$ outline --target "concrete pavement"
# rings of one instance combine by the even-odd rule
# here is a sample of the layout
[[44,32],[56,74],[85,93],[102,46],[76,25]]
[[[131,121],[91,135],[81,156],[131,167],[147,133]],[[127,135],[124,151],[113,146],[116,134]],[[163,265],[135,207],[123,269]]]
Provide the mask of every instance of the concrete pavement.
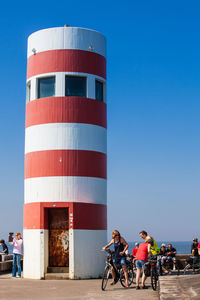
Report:
[[30,300],[34,299],[35,300],[48,300],[52,299],[57,300],[63,299],[76,300],[102,300],[106,299],[113,300],[123,299],[127,300],[131,299],[132,300],[136,299],[139,300],[159,300],[158,291],[154,292],[150,286],[150,282],[148,278],[147,282],[147,286],[150,287],[146,290],[135,290],[135,283],[131,288],[127,289],[123,288],[119,282],[114,286],[109,286],[106,291],[101,291],[101,280],[38,280],[34,280],[11,278],[11,274],[8,275],[0,275],[0,299],[3,300],[11,299],[14,300],[24,300],[22,299]]
[[166,276],[160,277],[159,282],[160,280],[160,300],[170,300],[174,299],[189,300],[193,299],[195,300],[200,299],[200,275],[181,275],[179,276]]

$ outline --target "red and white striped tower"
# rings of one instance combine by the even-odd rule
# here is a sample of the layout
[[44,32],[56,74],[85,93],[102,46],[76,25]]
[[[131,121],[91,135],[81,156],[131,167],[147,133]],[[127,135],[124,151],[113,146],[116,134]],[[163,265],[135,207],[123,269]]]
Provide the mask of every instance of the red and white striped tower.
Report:
[[[47,271],[49,260],[49,219],[48,215],[49,209],[68,208],[69,216],[66,221],[69,225],[69,278],[95,278],[102,274],[102,270],[104,263],[104,256],[100,250],[107,240],[107,158],[106,154],[107,148],[106,144],[107,134],[106,129],[107,125],[106,98],[105,88],[106,84],[106,43],[103,35],[95,31],[86,29],[69,27],[60,27],[37,31],[28,38],[27,87],[25,148],[25,183],[24,218],[24,278],[42,279]],[[74,90],[77,94],[76,87],[68,79],[74,81],[74,77],[86,78],[80,82],[86,83],[85,95],[73,96]],[[98,92],[103,90],[103,99],[99,99]],[[69,84],[69,91],[65,84]],[[81,87],[81,94],[85,90]]]

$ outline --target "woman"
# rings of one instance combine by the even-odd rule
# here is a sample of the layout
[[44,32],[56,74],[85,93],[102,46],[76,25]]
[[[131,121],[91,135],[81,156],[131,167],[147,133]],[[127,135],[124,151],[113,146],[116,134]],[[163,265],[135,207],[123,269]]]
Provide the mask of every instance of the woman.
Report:
[[[20,232],[17,232],[16,235],[16,239],[13,234],[13,241],[9,243],[12,244],[13,244],[13,264],[12,273],[12,277],[15,277],[20,278],[21,276],[21,263],[22,245],[22,240]],[[18,273],[16,277],[16,274],[16,266],[18,270]]]
[[164,273],[168,274],[169,273],[164,266],[165,264],[166,259],[167,261],[167,252],[166,245],[164,244],[162,244],[160,249],[161,263],[162,271],[163,269]]
[[[135,260],[136,260],[136,266],[137,270],[136,279],[136,289],[140,289],[139,282],[141,274],[142,269],[143,269],[145,264],[148,260],[148,254],[149,254],[151,250],[151,246],[153,243],[153,239],[149,237],[147,237],[144,243],[141,243],[138,249]],[[146,276],[143,270],[142,281],[142,288],[144,289],[148,288],[145,285]]]
[[[112,233],[112,239],[109,244],[108,244],[101,249],[104,250],[108,248],[112,245],[114,245],[115,256],[114,257],[114,264],[120,264],[122,267],[124,274],[125,278],[125,282],[127,289],[128,287],[128,275],[126,265],[126,261],[125,252],[128,248],[129,246],[128,244],[123,237],[122,238],[118,230],[114,230]],[[111,285],[115,284],[115,271],[113,267],[112,267],[111,271],[112,277],[112,282],[110,283]]]

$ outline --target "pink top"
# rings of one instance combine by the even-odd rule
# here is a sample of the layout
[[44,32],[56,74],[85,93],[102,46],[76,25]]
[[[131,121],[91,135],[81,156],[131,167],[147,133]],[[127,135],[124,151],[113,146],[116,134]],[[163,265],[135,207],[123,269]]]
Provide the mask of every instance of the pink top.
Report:
[[148,243],[144,242],[145,243],[141,243],[136,254],[136,260],[139,260],[148,261]]
[[10,244],[13,244],[13,253],[16,254],[20,254],[21,256],[22,252],[22,242],[23,244],[22,239],[18,240],[17,241],[14,237],[13,242],[10,242]]

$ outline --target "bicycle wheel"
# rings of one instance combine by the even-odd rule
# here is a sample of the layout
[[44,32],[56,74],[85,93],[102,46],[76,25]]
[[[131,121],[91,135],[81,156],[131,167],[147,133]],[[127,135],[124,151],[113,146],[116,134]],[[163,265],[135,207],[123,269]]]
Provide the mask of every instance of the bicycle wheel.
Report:
[[[128,272],[128,286],[129,286],[133,283],[134,275],[135,275],[133,269],[129,269],[127,270]],[[124,273],[122,269],[120,271],[120,282],[123,287],[126,288],[125,279]]]
[[152,288],[155,292],[157,288],[157,282],[158,278],[156,272],[156,270],[155,269],[151,269],[151,282]]
[[103,278],[102,279],[102,283],[101,287],[103,291],[105,290],[109,279],[110,278],[111,270],[109,266],[107,266],[104,271]]

